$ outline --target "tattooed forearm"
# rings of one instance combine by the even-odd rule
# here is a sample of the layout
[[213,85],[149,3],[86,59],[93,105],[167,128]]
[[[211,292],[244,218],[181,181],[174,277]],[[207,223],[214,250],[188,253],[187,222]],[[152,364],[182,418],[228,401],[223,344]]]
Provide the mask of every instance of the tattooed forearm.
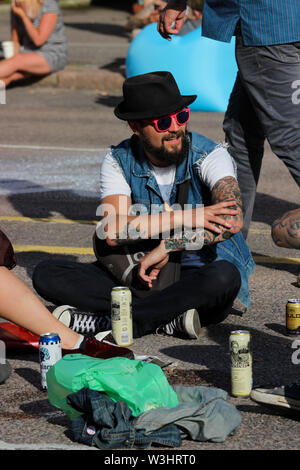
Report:
[[280,247],[291,248],[296,249],[300,249],[300,209],[296,209],[288,212],[284,214],[281,218],[275,221],[272,226],[272,237],[275,244]]
[[215,204],[219,202],[228,201],[233,201],[237,204],[231,208],[238,210],[238,214],[234,216],[230,215],[223,215],[222,218],[232,222],[232,227],[229,229],[224,228],[226,227],[218,226],[221,230],[221,234],[217,234],[208,230],[205,230],[204,239],[204,243],[207,244],[217,243],[228,239],[234,234],[241,230],[243,225],[242,204],[240,190],[236,179],[232,177],[226,177],[221,179],[217,182],[213,188],[212,193],[212,203]]
[[215,203],[223,201],[235,201],[236,205],[235,208],[240,212],[235,216],[222,216],[226,219],[232,219],[233,225],[230,231],[234,231],[236,227],[237,231],[239,231],[243,222],[242,209],[242,204],[241,195],[237,180],[232,177],[226,177],[219,180],[215,185],[212,191],[212,202]]
[[204,240],[204,231],[196,230],[189,230],[191,231],[186,231],[181,234],[169,239],[165,239],[165,248],[167,252],[176,251],[180,251],[190,249],[199,249],[203,246]]
[[174,251],[190,249],[198,249],[197,247],[193,248],[192,244],[195,240],[202,245],[209,245],[224,241],[230,238],[234,234],[241,230],[243,224],[242,207],[241,196],[238,184],[235,178],[231,177],[226,177],[219,180],[215,185],[212,191],[212,203],[215,204],[225,201],[235,201],[236,205],[231,208],[238,210],[238,214],[234,216],[232,215],[222,215],[222,218],[232,222],[232,227],[228,229],[221,225],[217,225],[221,232],[220,234],[206,229],[189,231],[180,236],[174,237],[165,241],[165,246],[167,251]]

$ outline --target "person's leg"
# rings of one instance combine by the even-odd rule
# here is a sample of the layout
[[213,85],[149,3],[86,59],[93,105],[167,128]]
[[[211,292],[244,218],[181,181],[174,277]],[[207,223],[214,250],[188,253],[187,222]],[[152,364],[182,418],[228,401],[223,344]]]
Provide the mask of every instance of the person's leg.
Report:
[[61,305],[65,304],[73,306],[83,311],[96,313],[99,315],[110,315],[110,298],[112,288],[117,285],[113,278],[96,263],[89,263],[67,262],[63,260],[47,260],[38,264],[34,270],[32,280],[34,288],[42,298],[56,305]]
[[49,65],[45,58],[40,54],[33,52],[29,52],[27,53],[17,53],[14,57],[0,61],[0,79],[7,85],[13,80],[25,78],[31,75],[48,75],[51,71]]
[[264,150],[264,134],[260,123],[254,110],[247,94],[241,82],[238,74],[233,90],[231,94],[223,125],[224,131],[229,153],[233,156],[237,165],[237,176],[242,198],[244,219],[242,233],[246,240],[251,221],[255,201],[256,189],[259,178]]
[[300,71],[300,43],[296,44],[287,44],[275,46],[263,47],[258,47],[256,51],[256,59],[258,64],[257,71],[259,75],[259,80],[253,76],[242,77],[243,82],[251,95],[253,104],[264,129],[265,134],[273,152],[281,159],[288,169],[298,186],[300,186],[300,122],[299,118],[300,108],[300,104],[299,100],[294,99],[295,89],[295,84],[299,83]]
[[270,145],[272,150],[285,164],[296,183],[300,187],[300,122],[299,117],[300,101],[297,97],[295,86],[299,83],[300,71],[300,43],[269,46],[245,47],[238,41],[236,52],[240,81],[250,100],[264,134]]
[[133,306],[134,334],[137,337],[154,332],[160,326],[169,322],[177,316],[182,313],[193,308],[197,310],[200,318],[201,326],[205,326],[222,322],[227,316],[239,291],[241,283],[240,274],[238,270],[233,264],[226,261],[218,261],[206,265],[200,268],[182,270],[181,279],[177,282],[167,288],[144,299],[134,299]]
[[55,319],[50,312],[30,289],[10,271],[6,267],[0,266],[0,317],[1,317],[26,329],[37,335],[40,335],[49,332],[54,331],[58,333],[61,339],[63,348],[70,349],[79,341],[79,335]]
[[[198,310],[202,326],[222,321],[228,314],[235,298],[240,288],[240,273],[234,265],[226,261],[218,261],[197,269],[183,270],[181,279],[171,286],[144,299],[133,297],[132,307],[134,338],[153,332],[160,326],[168,322],[187,310],[194,308]],[[33,286],[41,297],[57,305],[66,304],[76,307],[82,311],[93,312],[98,315],[110,315],[111,307],[111,289],[117,285],[114,279],[96,263],[86,264],[53,260],[39,263],[33,272]]]

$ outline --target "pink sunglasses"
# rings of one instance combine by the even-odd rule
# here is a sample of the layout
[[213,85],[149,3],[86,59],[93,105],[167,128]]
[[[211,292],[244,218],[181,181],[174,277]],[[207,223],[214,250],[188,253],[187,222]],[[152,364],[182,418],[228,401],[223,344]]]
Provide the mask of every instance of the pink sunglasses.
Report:
[[174,118],[178,126],[180,126],[185,124],[189,121],[190,117],[190,108],[187,107],[180,111],[176,113],[165,116],[158,119],[152,120],[142,120],[144,121],[153,123],[157,132],[165,132],[169,130],[172,124]]

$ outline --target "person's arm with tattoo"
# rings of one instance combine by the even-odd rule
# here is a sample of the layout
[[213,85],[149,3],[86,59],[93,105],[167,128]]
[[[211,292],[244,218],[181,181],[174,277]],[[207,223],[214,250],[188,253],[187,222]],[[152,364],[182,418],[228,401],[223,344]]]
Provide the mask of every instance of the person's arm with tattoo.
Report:
[[129,244],[136,243],[141,240],[152,238],[161,239],[164,233],[181,232],[183,226],[190,230],[204,227],[217,236],[223,232],[231,229],[232,225],[227,218],[232,217],[238,213],[232,200],[214,201],[211,206],[189,209],[185,211],[179,210],[162,212],[154,214],[145,214],[136,216],[132,215],[128,215],[131,205],[131,199],[124,195],[114,195],[105,197],[100,205],[102,220],[97,230],[98,236],[105,238],[108,245],[114,247]]
[[[243,226],[242,204],[241,199],[240,190],[236,179],[232,177],[225,177],[218,181],[213,188],[212,193],[212,203],[217,204],[223,202],[234,202],[234,207],[237,212],[235,215],[224,215],[221,217],[229,223],[229,227],[221,226],[218,227],[220,231],[219,234],[208,229],[203,230],[203,244],[208,245],[224,241],[240,231]],[[186,240],[189,234],[185,234],[183,237],[175,237],[165,240],[165,247],[167,252],[182,250],[186,250]],[[195,235],[198,231],[194,231]]]
[[[222,202],[234,201],[237,212],[235,215],[223,215],[222,217],[230,224],[230,228],[219,226],[220,232],[216,233],[207,229],[202,230],[203,245],[209,245],[224,241],[240,231],[243,226],[242,206],[240,190],[236,179],[232,177],[225,177],[218,181],[213,188],[212,193],[212,203],[216,204]],[[188,233],[184,233],[180,236],[176,236],[162,241],[159,245],[141,260],[139,275],[151,288],[153,280],[157,278],[161,264],[166,263],[170,252],[175,251],[183,251],[191,247],[191,235],[197,233],[197,230]],[[147,274],[147,270],[152,267],[151,273]]]
[[280,218],[274,221],[272,228],[272,237],[274,242],[277,246],[282,247],[294,249],[300,249],[300,208],[298,209],[292,210],[286,213]]

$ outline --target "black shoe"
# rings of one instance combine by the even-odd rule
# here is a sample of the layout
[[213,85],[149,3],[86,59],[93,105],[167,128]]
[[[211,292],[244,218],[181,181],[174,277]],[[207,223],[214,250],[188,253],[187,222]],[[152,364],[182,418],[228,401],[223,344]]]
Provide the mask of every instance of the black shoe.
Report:
[[94,313],[86,312],[81,311],[74,307],[68,305],[64,305],[56,308],[53,312],[54,317],[71,329],[79,334],[86,335],[93,334],[95,337],[98,333],[111,330],[111,319],[109,316],[105,315],[100,316]]
[[191,309],[179,315],[168,323],[159,327],[156,332],[159,334],[163,333],[170,336],[177,336],[175,335],[184,336],[192,339],[196,339],[199,337],[201,329],[200,321],[198,313],[196,309]]
[[253,400],[263,404],[271,405],[286,408],[294,409],[300,411],[300,380],[294,383],[283,386],[276,387],[271,389],[259,388],[253,389],[250,396]]

